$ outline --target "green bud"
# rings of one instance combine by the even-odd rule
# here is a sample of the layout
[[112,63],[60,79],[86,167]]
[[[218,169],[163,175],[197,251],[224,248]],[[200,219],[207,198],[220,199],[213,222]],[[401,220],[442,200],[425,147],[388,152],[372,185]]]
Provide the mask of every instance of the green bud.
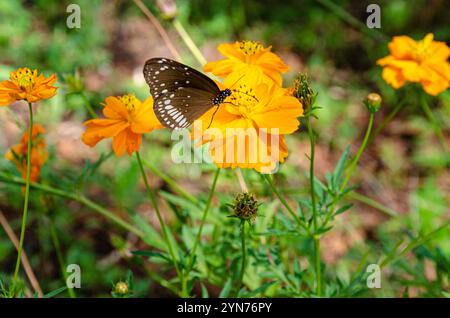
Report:
[[236,195],[234,202],[231,206],[233,210],[233,217],[236,217],[242,220],[248,221],[249,220],[253,221],[257,216],[259,204],[256,199],[254,195],[246,192],[244,192]]
[[376,112],[380,109],[381,105],[382,99],[380,95],[376,93],[371,93],[369,94],[368,94],[365,101],[364,102],[365,105],[371,113],[375,113]]
[[124,296],[128,294],[129,292],[128,284],[126,282],[120,281],[116,283],[114,287],[114,293],[118,295],[119,296]]
[[310,85],[309,80],[307,75],[303,73],[301,73],[294,82],[294,96],[298,99],[299,99],[305,109],[308,110],[310,109],[314,102],[315,95],[316,95]]
[[65,76],[64,79],[67,85],[69,94],[70,93],[79,93],[83,91],[84,87],[83,83],[77,71],[75,74],[70,74]]

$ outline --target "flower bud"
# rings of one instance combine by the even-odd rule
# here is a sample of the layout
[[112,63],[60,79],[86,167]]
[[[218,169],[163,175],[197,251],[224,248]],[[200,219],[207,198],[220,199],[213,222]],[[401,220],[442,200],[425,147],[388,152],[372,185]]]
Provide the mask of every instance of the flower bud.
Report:
[[159,9],[162,13],[162,18],[166,20],[171,21],[175,19],[177,15],[177,9],[176,2],[173,0],[157,0],[157,2],[156,3]]
[[365,105],[371,113],[375,113],[376,112],[380,109],[381,105],[382,99],[380,95],[376,93],[371,93],[369,94],[368,94],[365,101],[364,102]]
[[301,73],[297,78],[294,83],[294,94],[293,94],[296,98],[300,100],[305,110],[310,110],[314,102],[315,96],[316,95],[310,85],[309,80],[307,75],[303,73]]
[[259,205],[254,195],[246,192],[244,192],[236,195],[234,202],[231,206],[233,210],[233,216],[246,221],[255,219],[257,215]]
[[69,74],[64,77],[65,82],[66,82],[68,90],[68,93],[79,93],[83,91],[84,87],[83,83],[78,72],[74,73],[76,74]]
[[114,287],[114,293],[118,295],[119,296],[124,296],[128,294],[129,290],[128,285],[126,282],[120,281],[116,283]]

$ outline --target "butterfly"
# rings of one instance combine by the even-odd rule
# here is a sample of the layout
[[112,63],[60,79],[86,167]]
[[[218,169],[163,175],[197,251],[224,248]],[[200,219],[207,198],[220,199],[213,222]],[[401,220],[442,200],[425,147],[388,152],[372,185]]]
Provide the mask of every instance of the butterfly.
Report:
[[154,100],[154,112],[161,124],[170,129],[182,129],[187,127],[214,106],[218,106],[225,101],[226,98],[232,94],[230,89],[221,90],[213,80],[196,70],[188,66],[166,58],[152,58],[146,62],[143,71],[145,79],[150,88],[150,92],[153,96]]

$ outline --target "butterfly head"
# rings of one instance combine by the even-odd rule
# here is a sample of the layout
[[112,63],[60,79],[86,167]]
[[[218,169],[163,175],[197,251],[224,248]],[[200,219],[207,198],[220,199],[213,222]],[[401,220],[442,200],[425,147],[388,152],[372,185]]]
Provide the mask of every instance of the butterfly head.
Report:
[[213,105],[218,105],[224,102],[226,98],[232,94],[231,90],[227,88],[227,89],[220,91],[217,96],[213,99]]

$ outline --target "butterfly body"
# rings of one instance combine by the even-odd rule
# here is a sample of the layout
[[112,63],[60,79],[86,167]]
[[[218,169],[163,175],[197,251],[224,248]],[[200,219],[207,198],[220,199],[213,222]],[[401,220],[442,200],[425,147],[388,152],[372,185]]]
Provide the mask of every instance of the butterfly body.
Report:
[[230,89],[221,90],[214,81],[205,75],[188,66],[166,58],[152,58],[145,63],[144,70],[144,76],[147,83],[154,98],[154,112],[161,124],[170,129],[182,129],[187,127],[195,120],[201,116],[213,107],[221,104],[231,93]]

